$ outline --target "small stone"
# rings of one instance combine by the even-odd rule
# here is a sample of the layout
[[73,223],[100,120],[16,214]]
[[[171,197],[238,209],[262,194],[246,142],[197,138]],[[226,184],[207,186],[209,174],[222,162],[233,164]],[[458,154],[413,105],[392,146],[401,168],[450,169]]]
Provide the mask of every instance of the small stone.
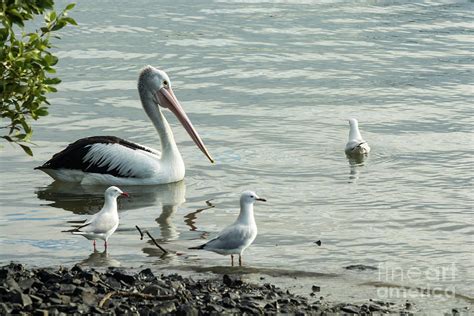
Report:
[[0,315],[9,315],[11,311],[11,308],[8,307],[8,305],[2,302],[0,304]]
[[199,314],[198,310],[190,304],[181,304],[178,309],[178,315],[194,316],[198,316]]
[[73,313],[77,311],[77,306],[74,306],[63,304],[59,305],[54,306],[59,310],[60,314],[64,313],[68,314]]
[[87,271],[89,272],[84,272],[83,271],[82,276],[84,279],[93,283],[95,283],[99,282],[100,279],[95,271]]
[[351,265],[344,267],[345,269],[350,270],[366,271],[367,270],[378,270],[378,268],[376,267],[366,265],[358,264],[356,265]]
[[89,293],[94,291],[94,289],[89,287],[85,287],[77,286],[79,287],[75,287],[73,294],[73,295],[78,296],[80,296],[87,292]]
[[69,304],[71,301],[71,297],[66,295],[59,295],[59,299],[61,300],[62,304]]
[[232,291],[230,292],[225,292],[227,293],[223,294],[223,297],[227,297],[234,301],[236,301],[240,300],[240,296],[239,294]]
[[228,307],[232,308],[236,306],[236,303],[228,297],[224,297],[222,300],[222,304],[224,307]]
[[210,313],[221,313],[223,311],[223,307],[222,307],[217,304],[210,303],[212,304],[207,304],[206,309],[207,312]]
[[360,310],[357,306],[351,305],[344,305],[346,306],[341,307],[341,311],[348,313],[355,314],[359,314]]
[[155,284],[152,284],[147,286],[142,290],[143,295],[144,294],[150,294],[156,296],[167,295],[168,293],[169,292],[165,289]]
[[96,305],[98,301],[96,295],[90,292],[83,292],[82,295],[82,302],[87,305],[91,306]]
[[90,313],[95,314],[101,314],[101,315],[105,314],[105,310],[96,306],[92,306],[90,310]]
[[182,288],[183,288],[182,283],[178,281],[171,281],[170,283],[170,287],[174,290],[176,291]]
[[312,287],[312,291],[315,292],[320,292],[321,288],[319,286],[313,285]]
[[164,303],[158,306],[155,306],[153,310],[157,313],[161,315],[165,314],[169,314],[172,313],[176,311],[176,306],[174,302],[164,302]]
[[267,293],[265,297],[268,300],[273,300],[279,297],[279,296],[276,292],[272,291],[271,291]]
[[9,270],[4,267],[1,269],[0,270],[0,280],[2,281],[6,279],[9,274]]
[[40,297],[36,295],[31,294],[29,295],[33,302],[35,304],[39,305],[43,303],[43,299]]
[[52,316],[58,316],[59,314],[59,310],[56,308],[52,308],[48,310],[48,314]]
[[60,287],[59,291],[61,294],[72,295],[75,291],[77,287],[75,285],[71,284],[61,284]]
[[137,278],[142,281],[149,282],[156,280],[156,278],[152,272],[151,269],[148,268],[143,270],[138,273]]
[[82,284],[83,282],[79,279],[73,279],[72,281],[72,285],[73,284],[77,286]]
[[107,278],[106,283],[108,286],[116,290],[121,289],[122,285],[119,281],[112,277],[108,277],[110,278]]
[[84,271],[83,270],[80,265],[76,264],[72,269],[71,267],[71,272],[79,273]]
[[37,309],[33,312],[33,316],[49,316],[49,314],[47,310],[43,309]]
[[223,282],[226,286],[233,287],[242,285],[243,283],[240,277],[239,276],[231,275],[224,274],[223,278]]
[[130,285],[134,285],[136,281],[135,277],[127,274],[125,274],[119,271],[116,271],[113,275],[113,276],[116,280],[125,282],[125,283]]
[[62,300],[59,298],[54,297],[50,297],[49,302],[54,305],[58,305],[62,304]]
[[379,305],[374,303],[370,304],[369,305],[369,311],[381,311],[382,309],[383,308]]
[[8,277],[4,283],[9,290],[13,290],[18,292],[22,292],[22,291],[19,285],[12,277]]
[[28,278],[19,281],[18,284],[22,290],[25,290],[31,288],[34,283],[35,283],[35,279],[33,278]]
[[242,313],[247,313],[253,315],[258,315],[262,314],[262,311],[259,309],[252,306],[244,306],[240,305],[239,308]]
[[47,271],[47,270],[42,269],[37,272],[37,275],[41,281],[41,282],[48,283],[56,283],[60,282],[61,278],[58,274]]
[[30,305],[34,304],[33,303],[29,295],[28,295],[21,293],[16,292],[12,295],[11,299],[13,303],[16,303],[22,306],[23,307]]

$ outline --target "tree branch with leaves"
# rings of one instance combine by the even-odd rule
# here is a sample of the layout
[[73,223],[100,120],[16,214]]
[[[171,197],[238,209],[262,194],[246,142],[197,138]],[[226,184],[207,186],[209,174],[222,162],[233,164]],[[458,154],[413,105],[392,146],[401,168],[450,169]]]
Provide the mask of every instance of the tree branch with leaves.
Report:
[[[50,41],[51,36],[68,24],[77,25],[74,19],[68,16],[68,12],[74,7],[74,3],[67,5],[65,9],[58,14],[54,9],[54,0],[32,0],[28,1],[14,0],[0,0],[0,19],[2,24],[0,30],[0,93],[1,97],[0,110],[0,137],[9,142],[17,144],[29,155],[33,155],[30,145],[33,132],[31,125],[32,120],[37,120],[41,117],[48,115],[47,109],[50,104],[45,96],[49,93],[58,91],[53,87],[61,82],[59,78],[52,76],[56,72],[54,68],[59,59],[51,53],[52,45]],[[26,32],[25,22],[36,20],[41,15],[44,20],[41,27],[32,32]]]

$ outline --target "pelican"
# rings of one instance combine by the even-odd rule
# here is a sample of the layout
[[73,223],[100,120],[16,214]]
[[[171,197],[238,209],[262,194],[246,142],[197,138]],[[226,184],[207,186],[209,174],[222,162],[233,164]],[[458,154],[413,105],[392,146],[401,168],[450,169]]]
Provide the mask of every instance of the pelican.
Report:
[[175,142],[171,128],[162,112],[161,108],[167,108],[177,117],[197,146],[207,157],[210,161],[214,162],[197,132],[178,101],[171,87],[171,82],[165,71],[147,65],[140,73],[138,81],[138,91],[143,108],[157,130],[161,143],[161,152],[145,146],[112,136],[96,136],[79,139],[62,150],[41,166],[35,168],[46,173],[56,180],[67,182],[75,182],[83,184],[132,185],[149,185],[170,183],[182,180],[185,174],[185,168],[183,160]]
[[242,255],[245,249],[251,245],[257,236],[257,227],[254,216],[253,204],[257,201],[261,201],[266,202],[266,199],[260,197],[252,191],[245,191],[241,194],[240,201],[240,213],[235,222],[220,232],[218,236],[210,240],[206,243],[196,247],[191,247],[187,249],[195,249],[212,251],[222,255],[231,255],[231,266],[234,266],[234,255],[239,255],[239,266],[242,266]]
[[357,156],[366,155],[370,152],[370,148],[368,144],[362,137],[359,130],[358,126],[358,122],[354,117],[349,120],[350,129],[348,143],[346,144],[345,151],[346,155],[351,156]]

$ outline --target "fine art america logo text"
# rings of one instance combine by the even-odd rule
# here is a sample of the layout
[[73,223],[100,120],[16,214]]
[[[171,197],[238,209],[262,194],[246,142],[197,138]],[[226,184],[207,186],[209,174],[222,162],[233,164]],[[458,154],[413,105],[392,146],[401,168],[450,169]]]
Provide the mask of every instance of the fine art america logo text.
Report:
[[[453,262],[451,265],[426,268],[412,267],[408,268],[394,267],[388,267],[383,264],[379,264],[378,271],[378,279],[380,286],[377,290],[377,295],[381,298],[403,298],[426,297],[428,296],[442,298],[455,298],[455,288],[454,284],[456,280],[456,266]],[[442,285],[443,283],[448,285]]]

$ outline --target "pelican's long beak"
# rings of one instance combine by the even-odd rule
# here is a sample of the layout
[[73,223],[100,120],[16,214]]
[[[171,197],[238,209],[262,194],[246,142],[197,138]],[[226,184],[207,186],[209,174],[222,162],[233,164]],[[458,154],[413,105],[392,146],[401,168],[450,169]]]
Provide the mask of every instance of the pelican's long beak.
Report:
[[207,150],[204,144],[199,135],[195,129],[178,101],[170,87],[166,87],[160,89],[157,94],[161,106],[165,107],[171,110],[179,120],[195,143],[198,147],[206,156],[213,164],[214,161]]

